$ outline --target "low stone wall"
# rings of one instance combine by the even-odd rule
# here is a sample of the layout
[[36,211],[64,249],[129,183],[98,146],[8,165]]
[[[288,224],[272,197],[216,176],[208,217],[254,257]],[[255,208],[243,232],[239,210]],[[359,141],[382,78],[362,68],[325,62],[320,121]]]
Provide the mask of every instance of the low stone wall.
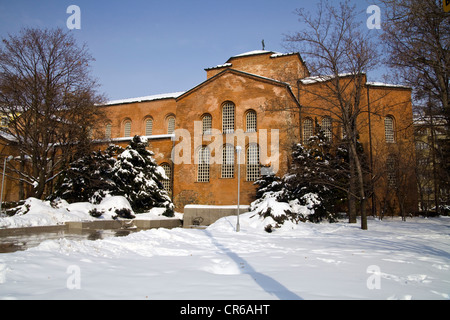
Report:
[[69,230],[76,229],[90,230],[99,229],[108,229],[112,230],[119,229],[126,229],[135,228],[143,230],[158,228],[166,228],[168,229],[180,227],[182,226],[182,221],[178,219],[166,219],[162,220],[105,220],[99,221],[77,222],[70,222],[66,223],[69,229]]
[[0,237],[17,236],[38,233],[50,233],[66,231],[83,230],[114,230],[131,228],[135,228],[139,230],[146,230],[156,228],[165,228],[169,229],[181,227],[183,226],[182,220],[176,219],[166,219],[162,220],[104,220],[80,222],[66,222],[64,225],[50,226],[26,227],[22,228],[10,228],[0,229]]
[[[229,216],[237,215],[237,206],[212,206],[192,205],[188,205],[184,207],[183,226],[185,228],[208,226],[212,224],[221,218]],[[241,205],[239,210],[241,214],[248,212],[250,207],[247,205]]]

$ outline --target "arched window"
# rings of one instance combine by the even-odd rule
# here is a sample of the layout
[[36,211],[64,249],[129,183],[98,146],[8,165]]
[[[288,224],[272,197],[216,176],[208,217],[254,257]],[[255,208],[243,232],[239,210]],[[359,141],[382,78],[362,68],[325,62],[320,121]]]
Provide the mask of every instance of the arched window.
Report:
[[386,143],[395,143],[395,122],[393,117],[392,116],[389,116],[385,117],[385,135]]
[[326,138],[327,138],[327,141],[331,143],[332,141],[332,123],[332,119],[328,117],[326,117],[322,119],[322,129]]
[[250,110],[246,115],[246,132],[256,132],[257,130],[257,115],[255,111],[254,110]]
[[260,175],[260,167],[259,146],[256,144],[250,144],[248,148],[247,147],[246,158],[246,180],[249,181],[255,181],[259,179]]
[[110,140],[112,136],[111,137],[112,128],[112,124],[110,123],[109,122],[106,126],[105,134],[105,138],[106,140]]
[[147,120],[146,118],[145,125],[145,135],[147,136],[151,136],[153,133],[153,119],[149,118]]
[[169,180],[163,180],[162,183],[165,189],[170,195],[172,191],[171,183],[172,177],[172,172],[171,167],[169,164],[165,163],[160,166],[164,169],[166,175]]
[[222,153],[222,158],[221,177],[224,178],[234,178],[234,161],[235,163],[234,156],[234,147],[231,145],[227,144],[223,146]]
[[210,180],[210,151],[208,147],[204,146],[199,149],[198,154],[198,162],[197,181],[200,182],[209,182]]
[[308,118],[304,120],[303,125],[303,143],[306,144],[311,136],[313,135],[313,120],[309,118]]
[[211,134],[212,126],[212,116],[209,114],[205,114],[202,118],[202,129],[203,135],[209,135]]
[[229,133],[233,133],[235,129],[235,106],[233,103],[229,102],[223,106],[222,113],[222,133],[226,134]]
[[130,137],[131,135],[131,126],[132,124],[131,120],[126,120],[124,123],[124,137]]
[[175,130],[175,118],[174,116],[170,116],[167,118],[168,134],[172,134]]

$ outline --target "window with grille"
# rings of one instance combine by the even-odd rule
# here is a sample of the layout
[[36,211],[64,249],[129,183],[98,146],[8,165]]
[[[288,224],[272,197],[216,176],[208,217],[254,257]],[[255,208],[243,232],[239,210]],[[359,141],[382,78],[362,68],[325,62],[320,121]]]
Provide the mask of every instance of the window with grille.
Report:
[[222,113],[222,131],[224,134],[229,133],[233,133],[235,129],[235,107],[233,103],[226,103],[223,108]]
[[246,158],[246,180],[249,181],[255,181],[259,179],[260,175],[260,165],[259,150],[259,146],[255,144],[251,144],[248,148],[247,151]]
[[147,119],[145,123],[145,135],[147,136],[151,136],[153,132],[152,133],[153,129],[153,119]]
[[198,158],[198,170],[197,175],[198,173],[197,181],[200,182],[209,182],[210,178],[210,152],[208,147],[201,147],[199,151]]
[[322,119],[322,129],[326,138],[328,142],[332,142],[332,122],[331,118],[327,117]]
[[389,116],[385,118],[385,138],[387,143],[395,143],[394,123],[394,118]]
[[127,120],[124,124],[124,137],[130,137],[131,135],[131,124],[132,124],[130,120]]
[[303,143],[306,144],[311,136],[313,135],[313,123],[312,119],[311,119],[307,118],[309,119],[304,120],[303,125]]
[[389,155],[386,162],[387,178],[387,182],[389,187],[391,188],[395,188],[397,184],[396,165],[397,167],[395,156],[391,155]]
[[108,123],[106,126],[105,137],[105,139],[109,140],[110,139],[111,139],[112,124]]
[[171,172],[172,171],[170,165],[166,163],[165,163],[160,166],[164,169],[166,175],[169,180],[163,180],[162,183],[165,189],[170,195],[172,191],[171,184],[172,175]]
[[168,121],[168,134],[172,134],[175,130],[175,117],[171,116],[170,116],[167,121]]
[[212,116],[208,114],[205,114],[202,119],[203,135],[209,135],[211,134],[212,126]]
[[231,145],[229,145],[228,144],[223,146],[222,155],[222,160],[221,177],[224,178],[234,178],[234,147]]
[[256,132],[257,130],[257,115],[255,111],[249,111],[246,116],[246,132]]

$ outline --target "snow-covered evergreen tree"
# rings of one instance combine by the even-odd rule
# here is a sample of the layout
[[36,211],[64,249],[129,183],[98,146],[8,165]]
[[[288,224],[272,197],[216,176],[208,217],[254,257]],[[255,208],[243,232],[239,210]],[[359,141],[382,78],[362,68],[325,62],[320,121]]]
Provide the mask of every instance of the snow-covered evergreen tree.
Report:
[[258,186],[257,199],[252,205],[252,211],[256,211],[264,218],[271,217],[276,225],[267,225],[266,230],[271,231],[288,221],[295,223],[308,221],[313,222],[320,222],[325,219],[331,222],[337,221],[336,206],[346,200],[345,188],[348,182],[348,173],[342,151],[330,153],[331,147],[322,130],[318,130],[318,133],[310,138],[306,145],[298,144],[293,148],[292,157],[292,164],[287,174],[280,178],[272,175],[264,176],[256,182]]
[[148,145],[147,140],[139,136],[135,136],[128,147],[118,156],[112,172],[112,180],[114,181],[116,189],[114,191],[114,195],[122,195],[126,197],[132,206],[136,213],[147,211],[155,207],[166,207],[165,216],[173,216],[174,211],[174,207],[170,197],[161,182],[164,179],[168,179],[165,174],[164,169],[157,164],[153,158],[154,154],[146,149]]
[[105,195],[109,194],[115,190],[115,183],[111,180],[113,167],[116,161],[115,157],[124,150],[122,147],[111,145],[104,151],[95,151],[80,158],[72,162],[63,173],[56,188],[54,193],[50,197],[51,200],[58,198],[64,199],[71,203],[76,202],[86,202],[99,203]]

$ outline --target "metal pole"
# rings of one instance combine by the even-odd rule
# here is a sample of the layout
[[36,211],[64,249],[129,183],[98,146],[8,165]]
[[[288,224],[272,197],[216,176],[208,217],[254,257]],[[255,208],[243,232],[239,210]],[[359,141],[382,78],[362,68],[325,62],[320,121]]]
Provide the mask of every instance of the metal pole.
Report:
[[242,148],[239,146],[236,147],[237,155],[238,173],[238,185],[237,204],[237,217],[236,232],[240,232],[240,219],[239,221],[240,215],[240,155]]

